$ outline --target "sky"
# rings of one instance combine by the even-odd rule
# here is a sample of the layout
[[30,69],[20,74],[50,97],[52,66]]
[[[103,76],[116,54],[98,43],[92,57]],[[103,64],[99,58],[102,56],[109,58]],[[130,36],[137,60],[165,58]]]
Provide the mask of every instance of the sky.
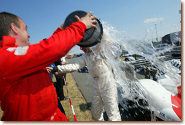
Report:
[[[180,21],[181,19],[181,14],[179,14],[179,10],[181,10],[181,0],[0,0],[0,11],[6,11],[14,14],[20,17],[28,26],[28,31],[30,35],[30,43],[37,43],[41,40],[50,36],[58,26],[64,22],[66,17],[72,12],[78,10],[83,10],[87,12],[92,11],[97,17],[100,21],[104,21],[114,27],[118,30],[124,32],[125,38],[130,39],[139,39],[141,40],[146,38],[151,39],[156,39],[156,37],[161,37],[169,33],[173,32],[180,31],[181,27]],[[79,46],[78,48],[73,51],[79,51]]]

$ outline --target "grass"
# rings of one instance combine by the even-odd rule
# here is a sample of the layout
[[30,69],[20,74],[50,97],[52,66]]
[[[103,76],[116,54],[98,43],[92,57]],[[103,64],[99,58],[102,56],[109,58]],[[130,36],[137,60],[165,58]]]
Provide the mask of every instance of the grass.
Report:
[[[69,72],[66,76],[67,86],[72,103],[77,119],[77,121],[94,121],[92,117],[91,112],[87,105],[87,104],[84,98],[79,90],[75,81],[70,73]],[[74,121],[74,119],[73,115],[69,101],[69,99],[62,101],[61,102],[65,111],[67,117],[70,121]],[[65,97],[68,97],[67,92],[65,86],[64,87],[64,93]]]

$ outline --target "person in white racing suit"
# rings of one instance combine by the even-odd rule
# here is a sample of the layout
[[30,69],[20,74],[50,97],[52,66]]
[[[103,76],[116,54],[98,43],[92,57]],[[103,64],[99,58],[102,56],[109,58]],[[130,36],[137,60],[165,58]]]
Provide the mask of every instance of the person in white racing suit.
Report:
[[105,35],[103,35],[102,41],[95,46],[90,48],[88,47],[81,47],[79,48],[85,52],[85,54],[83,55],[72,64],[61,65],[57,66],[58,68],[58,72],[60,73],[64,73],[76,71],[81,68],[85,66],[87,66],[89,72],[93,78],[92,93],[92,104],[91,109],[92,115],[94,119],[100,121],[104,121],[103,114],[104,110],[107,114],[110,122],[111,121],[121,121],[121,118],[118,106],[118,99],[117,86],[115,82],[115,79],[113,74],[111,65],[108,64],[110,63],[107,63],[105,55],[101,52],[102,44],[105,45],[106,40],[104,39]]

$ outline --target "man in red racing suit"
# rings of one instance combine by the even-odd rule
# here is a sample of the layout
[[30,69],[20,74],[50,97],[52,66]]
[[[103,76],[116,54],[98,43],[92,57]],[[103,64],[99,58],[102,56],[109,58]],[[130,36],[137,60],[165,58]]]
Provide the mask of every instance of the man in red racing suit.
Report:
[[[57,97],[56,92],[48,73],[43,69],[50,64],[56,61],[65,55],[74,45],[78,44],[83,37],[85,30],[92,27],[95,27],[94,23],[96,23],[91,15],[91,11],[87,15],[81,18],[78,18],[79,21],[75,22],[64,30],[61,30],[59,27],[54,33],[54,34],[47,39],[40,41],[40,43],[29,45],[18,43],[22,40],[17,39],[22,35],[21,33],[25,32],[27,40],[30,37],[26,30],[20,29],[26,27],[23,21],[18,17],[17,18],[20,24],[20,27],[15,25],[15,23],[10,23],[11,30],[8,35],[1,36],[0,43],[0,100],[1,108],[3,111],[3,115],[1,120],[6,121],[44,121],[68,121],[67,117],[58,110],[57,105]],[[9,13],[4,12],[0,14],[0,22],[1,24],[3,14],[8,15]],[[2,30],[0,25],[0,31]],[[22,30],[24,32],[19,32]]]

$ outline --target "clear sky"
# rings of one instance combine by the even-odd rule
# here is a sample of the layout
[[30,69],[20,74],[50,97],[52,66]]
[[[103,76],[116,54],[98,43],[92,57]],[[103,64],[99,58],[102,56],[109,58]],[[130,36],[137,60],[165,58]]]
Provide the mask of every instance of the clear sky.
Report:
[[124,32],[126,38],[133,39],[142,39],[147,36],[152,38],[156,37],[155,23],[157,27],[157,33],[159,37],[172,32],[179,31],[181,27],[180,24],[181,16],[178,11],[181,10],[181,0],[1,0],[0,5],[0,11],[5,11],[13,13],[21,17],[28,26],[28,31],[31,37],[30,39],[30,43],[38,43],[41,39],[49,37],[58,26],[63,23],[66,17],[72,12],[76,10],[93,11],[93,14],[97,16],[101,20],[105,21],[119,30]]

